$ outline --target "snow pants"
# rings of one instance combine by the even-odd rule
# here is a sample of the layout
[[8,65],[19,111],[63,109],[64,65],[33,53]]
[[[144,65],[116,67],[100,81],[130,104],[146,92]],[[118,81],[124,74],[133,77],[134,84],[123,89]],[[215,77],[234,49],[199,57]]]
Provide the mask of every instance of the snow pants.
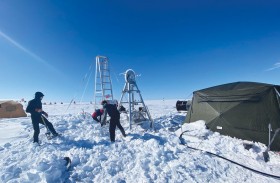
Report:
[[[57,135],[57,133],[54,128],[52,124],[52,123],[49,122],[44,116],[38,115],[31,115],[32,122],[34,131],[33,140],[34,138],[33,142],[37,142],[38,144],[38,139],[40,131],[39,124],[41,124],[45,125],[50,132],[55,135],[56,133]],[[43,117],[44,121],[42,119]]]
[[123,136],[125,137],[126,135],[124,130],[120,123],[120,117],[118,116],[114,117],[113,115],[110,120],[109,133],[110,131],[110,138],[111,142],[115,142],[115,131],[117,126],[120,130]]

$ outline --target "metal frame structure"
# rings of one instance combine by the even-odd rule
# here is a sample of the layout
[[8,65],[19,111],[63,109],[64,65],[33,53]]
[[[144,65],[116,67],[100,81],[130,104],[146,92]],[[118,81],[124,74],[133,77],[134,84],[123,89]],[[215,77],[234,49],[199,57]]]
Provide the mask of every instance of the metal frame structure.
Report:
[[100,102],[103,100],[113,100],[113,91],[111,78],[110,74],[109,61],[107,57],[103,56],[96,56],[96,64],[95,79],[95,83],[94,102],[94,106],[96,109],[96,105],[100,105]]
[[[122,91],[122,94],[120,100],[120,106],[123,106],[123,104],[128,104],[129,115],[129,119],[130,129],[132,128],[132,123],[137,124],[141,123],[141,121],[143,121],[147,120],[145,117],[146,114],[148,116],[148,120],[151,122],[150,125],[151,128],[154,128],[154,123],[149,111],[146,105],[145,104],[140,91],[136,83],[135,76],[136,78],[136,76],[133,70],[130,69],[126,71],[125,76],[125,80],[126,82]],[[134,106],[139,104],[142,104],[143,107],[141,111],[139,110],[137,111]],[[128,94],[128,101],[123,101],[125,94]],[[135,96],[137,93],[140,99],[141,100],[137,101],[135,100]]]

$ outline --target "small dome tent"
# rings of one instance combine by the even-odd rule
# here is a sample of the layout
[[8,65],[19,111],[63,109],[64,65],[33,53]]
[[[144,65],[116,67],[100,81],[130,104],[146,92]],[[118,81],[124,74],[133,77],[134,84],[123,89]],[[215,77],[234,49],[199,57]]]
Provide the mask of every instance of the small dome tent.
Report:
[[[211,130],[222,134],[241,139],[264,143],[264,144],[268,145],[269,139],[269,131],[268,127],[271,123],[272,130],[271,135],[273,136],[277,128],[280,128],[280,98],[279,94],[280,90],[280,86],[262,83],[246,82],[236,82],[212,87],[193,92],[193,100],[185,121],[186,123],[194,122],[198,120],[203,120],[206,122],[206,126]],[[271,145],[271,150],[280,151],[280,134],[278,134]]]
[[0,118],[13,118],[22,117],[26,117],[27,115],[23,109],[23,105],[19,103],[12,100],[6,100],[4,101],[0,101]]

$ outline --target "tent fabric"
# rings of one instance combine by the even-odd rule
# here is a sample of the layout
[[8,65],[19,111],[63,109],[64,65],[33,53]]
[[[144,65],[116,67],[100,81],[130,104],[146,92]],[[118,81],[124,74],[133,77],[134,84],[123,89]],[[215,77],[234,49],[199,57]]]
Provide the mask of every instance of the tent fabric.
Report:
[[[280,86],[262,83],[246,82],[238,82],[234,83],[230,83],[200,90],[193,93],[193,98],[191,107],[187,115],[185,122],[190,123],[199,120],[203,120],[206,122],[206,126],[213,131],[229,136],[251,141],[260,142],[268,145],[269,139],[269,134],[268,125],[271,124],[272,128],[271,136],[273,136],[276,129],[280,127],[280,97],[279,99]],[[280,150],[280,133],[272,143],[271,150]]]
[[11,100],[7,100],[5,101],[0,101],[0,118],[13,118],[22,117],[26,117],[27,115],[23,109],[23,105],[17,102]]

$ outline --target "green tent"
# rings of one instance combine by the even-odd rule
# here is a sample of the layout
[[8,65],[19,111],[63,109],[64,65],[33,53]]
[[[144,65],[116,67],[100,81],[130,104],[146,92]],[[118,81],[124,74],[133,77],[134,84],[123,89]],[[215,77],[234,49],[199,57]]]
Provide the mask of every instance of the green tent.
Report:
[[[202,120],[206,121],[206,126],[211,130],[222,134],[241,139],[264,143],[264,144],[268,145],[269,139],[269,131],[268,127],[270,123],[272,128],[271,137],[272,137],[276,129],[280,127],[280,98],[279,94],[280,90],[280,86],[262,83],[246,82],[236,82],[212,87],[196,91],[193,94],[192,104],[185,121],[186,123],[194,122],[198,120]],[[280,134],[278,134],[273,142],[270,149],[280,151]]]

